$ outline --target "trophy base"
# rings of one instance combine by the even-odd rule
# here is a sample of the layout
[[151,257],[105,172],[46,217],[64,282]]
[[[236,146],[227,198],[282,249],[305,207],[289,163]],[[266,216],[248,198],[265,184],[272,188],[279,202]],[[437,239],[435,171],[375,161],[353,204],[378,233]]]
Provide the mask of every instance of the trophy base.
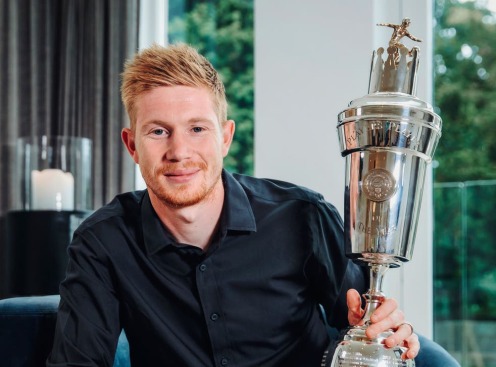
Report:
[[[365,334],[366,326],[356,326],[348,329],[341,340],[337,345],[332,355],[332,351],[327,351],[324,356],[320,367],[414,367],[415,363],[412,359],[404,360],[400,357],[406,349],[398,346],[391,348],[387,348],[384,344],[384,340],[392,334],[392,331],[387,331],[380,334],[377,338],[373,339],[368,338]],[[332,361],[329,359],[333,355]]]

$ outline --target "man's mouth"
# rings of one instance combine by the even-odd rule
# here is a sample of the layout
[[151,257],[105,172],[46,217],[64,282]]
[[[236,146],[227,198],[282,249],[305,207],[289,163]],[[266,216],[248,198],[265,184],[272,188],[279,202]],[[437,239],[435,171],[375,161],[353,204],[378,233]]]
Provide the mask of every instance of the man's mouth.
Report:
[[186,182],[195,177],[197,173],[198,173],[202,170],[201,169],[197,167],[193,168],[181,169],[177,169],[170,171],[165,172],[164,175],[166,177],[171,181],[178,183],[181,183]]

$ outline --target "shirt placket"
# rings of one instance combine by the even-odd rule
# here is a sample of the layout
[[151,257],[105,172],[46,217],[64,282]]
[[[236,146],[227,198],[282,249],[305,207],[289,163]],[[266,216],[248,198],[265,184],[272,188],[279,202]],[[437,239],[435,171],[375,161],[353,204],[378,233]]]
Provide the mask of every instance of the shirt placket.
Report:
[[196,278],[198,291],[209,336],[215,364],[218,367],[224,367],[234,365],[232,355],[230,351],[227,330],[227,319],[220,301],[219,292],[219,286],[211,257],[207,257],[204,261],[199,264],[196,269]]

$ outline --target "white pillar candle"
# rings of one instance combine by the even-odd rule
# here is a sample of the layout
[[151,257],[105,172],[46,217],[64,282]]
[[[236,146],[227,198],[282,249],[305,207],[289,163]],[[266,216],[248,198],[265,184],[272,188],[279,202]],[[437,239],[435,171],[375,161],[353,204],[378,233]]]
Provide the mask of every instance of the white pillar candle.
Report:
[[31,172],[31,210],[55,210],[59,211],[64,210],[74,210],[74,178],[72,174],[68,172],[66,173],[59,169],[44,169],[46,170],[39,171],[35,170]]

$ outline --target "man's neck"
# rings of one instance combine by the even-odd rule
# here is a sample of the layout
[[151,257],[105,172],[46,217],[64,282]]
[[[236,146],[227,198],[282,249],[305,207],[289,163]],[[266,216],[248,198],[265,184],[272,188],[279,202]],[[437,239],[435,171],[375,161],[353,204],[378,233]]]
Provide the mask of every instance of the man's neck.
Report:
[[160,219],[178,242],[195,246],[200,248],[206,250],[214,235],[218,225],[224,201],[224,187],[220,179],[210,194],[202,201],[194,205],[182,208],[174,208],[163,203],[157,198],[150,195],[152,205]]

